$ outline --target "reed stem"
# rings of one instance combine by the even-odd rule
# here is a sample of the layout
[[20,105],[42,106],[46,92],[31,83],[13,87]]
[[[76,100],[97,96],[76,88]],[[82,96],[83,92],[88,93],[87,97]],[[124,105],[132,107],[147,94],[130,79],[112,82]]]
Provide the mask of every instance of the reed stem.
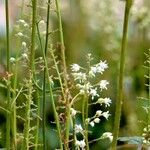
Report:
[[61,134],[61,127],[59,121],[59,117],[57,113],[55,103],[52,89],[51,84],[49,77],[50,77],[49,73],[48,69],[49,71],[46,57],[45,52],[42,45],[42,41],[41,39],[39,29],[37,24],[37,29],[39,40],[40,45],[43,55],[44,62],[45,66],[45,74],[48,81],[47,80],[49,87],[49,91],[52,104],[52,107],[54,112],[54,116],[56,123],[57,130],[58,134],[59,142],[60,149],[63,150],[63,144]]
[[132,0],[126,0],[125,9],[124,22],[123,29],[123,33],[121,49],[120,61],[119,74],[118,86],[117,93],[117,100],[116,104],[115,119],[114,123],[113,140],[111,149],[114,150],[116,150],[117,142],[119,131],[120,121],[121,117],[121,113],[123,101],[123,89],[124,73],[125,59],[125,55],[127,39],[128,26],[129,16],[130,9],[132,4]]
[[[46,111],[45,107],[46,103],[46,68],[44,68],[43,79],[43,122],[42,120],[43,128],[43,149],[46,150]],[[45,58],[47,55],[48,44],[49,34],[49,24],[50,10],[50,0],[48,0],[47,9],[47,14],[46,29],[46,33],[45,48]]]
[[8,0],[5,0],[5,5],[6,21],[6,40],[7,44],[6,45],[7,49],[6,47],[7,51],[7,71],[8,75],[7,88],[7,110],[10,112],[7,112],[6,119],[6,146],[7,150],[10,150],[10,115],[11,117],[10,110],[11,101],[10,88],[11,88],[10,81],[9,72],[10,74],[10,61],[9,63],[10,57],[10,41],[9,37],[10,39],[9,26],[9,5]]
[[[63,29],[62,24],[61,13],[60,6],[60,2],[59,0],[55,0],[57,14],[58,18],[59,25],[59,29],[60,35],[59,33],[60,38],[61,48],[61,54],[63,66],[63,69],[64,73],[63,71],[64,83],[65,88],[64,90],[65,92],[68,91],[67,78],[67,69],[66,64],[65,49],[64,40]],[[66,103],[66,125],[65,140],[65,149],[68,149],[69,139],[70,123],[70,108],[69,99],[67,97],[68,92],[67,94],[66,92],[66,96],[64,100]]]

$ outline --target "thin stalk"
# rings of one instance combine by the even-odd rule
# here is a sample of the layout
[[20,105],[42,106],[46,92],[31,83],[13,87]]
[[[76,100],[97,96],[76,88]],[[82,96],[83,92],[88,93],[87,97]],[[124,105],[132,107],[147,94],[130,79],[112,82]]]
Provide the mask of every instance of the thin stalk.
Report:
[[33,87],[32,80],[34,72],[34,65],[35,49],[36,33],[36,25],[37,9],[37,0],[32,0],[32,24],[31,41],[30,57],[29,68],[29,83],[27,83],[29,87],[28,88],[28,95],[26,105],[26,116],[24,130],[24,139],[22,147],[22,150],[28,150],[29,148],[29,137],[30,121],[30,117],[31,103],[32,99]]
[[66,81],[65,86],[67,86],[67,82],[66,77],[67,73],[66,61],[65,58],[66,60],[65,55],[65,51],[64,38],[63,34],[62,21],[61,17],[60,4],[59,0],[55,0],[57,14],[58,18],[59,26],[60,37],[61,49],[61,55],[63,64],[64,74],[65,81],[64,81],[65,83]]
[[[46,68],[44,68],[43,77],[43,119],[42,123],[43,127],[43,149],[46,150],[46,108],[45,110],[46,104]],[[48,42],[49,36],[48,32],[49,34],[49,25],[50,11],[50,0],[48,0],[47,9],[47,15],[46,30],[46,34],[45,49],[45,57],[47,56]]]
[[119,78],[118,82],[117,97],[116,107],[115,116],[114,126],[113,137],[114,137],[113,140],[111,149],[114,150],[116,150],[117,142],[119,131],[120,122],[122,106],[123,102],[123,87],[124,73],[125,59],[125,55],[127,39],[128,26],[129,16],[130,9],[132,4],[132,0],[126,0],[125,9],[124,21],[123,30],[123,35],[121,49],[120,61]]
[[84,125],[85,119],[85,106],[86,100],[86,96],[84,94],[83,98],[82,107],[82,122],[85,129],[85,123]]
[[[16,136],[17,138],[17,127],[16,112],[16,99],[15,101],[16,97],[16,93],[17,81],[17,64],[18,64],[16,61],[15,68],[15,69],[13,81],[13,89],[12,100],[12,104],[13,104],[11,112],[12,112],[12,131],[13,141],[13,145],[14,147],[12,148],[17,149],[17,142],[16,144],[17,139]],[[16,59],[17,61],[17,56]]]
[[41,39],[39,29],[37,25],[37,29],[39,40],[40,45],[43,55],[44,62],[45,66],[46,76],[48,80],[47,83],[48,81],[49,88],[50,98],[51,96],[52,107],[54,112],[54,116],[56,123],[57,130],[58,134],[59,141],[60,149],[63,150],[63,144],[61,134],[61,127],[59,121],[59,117],[57,113],[55,104],[54,100],[53,93],[50,80],[49,79],[50,75],[49,74],[47,60],[45,54],[45,52],[43,48]]
[[[88,135],[88,122],[85,120],[84,120],[85,134],[86,150],[89,150]],[[88,98],[85,94],[85,119],[89,119],[88,118]]]
[[[149,106],[147,107],[149,108],[148,111],[148,125],[150,125],[150,61],[148,62],[149,64],[149,87],[148,85],[149,89],[148,100],[149,100],[148,103]],[[149,56],[148,60],[150,60],[150,48],[149,51]]]
[[[40,122],[39,117],[37,117],[36,122],[36,126],[35,139],[35,146],[34,150],[38,150],[39,134],[38,130],[39,132],[39,128]],[[40,116],[40,102],[39,93],[37,92],[35,93],[36,95],[35,94],[36,98],[34,99],[36,99],[37,109],[37,116]],[[36,91],[38,91],[37,89]]]
[[32,29],[31,38],[31,42],[30,57],[30,61],[29,68],[30,66],[31,73],[32,75],[34,68],[34,62],[35,52],[35,48],[36,34],[36,24],[37,10],[37,0],[32,0]]
[[[55,0],[57,14],[58,18],[59,25],[59,29],[60,35],[59,33],[60,38],[61,48],[61,54],[63,66],[64,75],[63,73],[64,80],[65,90],[63,91],[67,91],[68,90],[67,79],[67,69],[66,64],[65,49],[64,40],[63,31],[62,24],[61,13],[60,6],[60,2],[59,0]],[[69,139],[70,122],[70,109],[69,100],[70,99],[66,98],[64,100],[66,103],[66,124],[65,139],[65,144],[64,144],[66,148],[64,149],[68,149]],[[66,96],[67,98],[67,95]]]
[[24,138],[22,148],[22,150],[29,150],[29,141],[30,143],[29,137],[30,121],[31,118],[30,117],[31,104],[32,98],[33,89],[32,80],[32,76],[30,71],[30,78],[28,83],[26,83],[27,85],[28,90],[27,93],[28,91],[26,106],[26,111],[25,109],[26,113],[25,111],[26,115],[24,129]]
[[[10,71],[10,61],[9,63],[10,57],[10,44],[9,39],[10,41],[9,37],[10,39],[9,34],[9,5],[8,0],[5,0],[5,5],[6,21],[6,33],[7,49],[7,71],[9,75]],[[6,146],[7,150],[11,149],[10,148],[10,116],[11,114],[7,112],[6,121]],[[11,103],[10,99],[11,101],[10,94],[10,79],[8,76],[7,91],[7,109],[10,113],[10,107]]]

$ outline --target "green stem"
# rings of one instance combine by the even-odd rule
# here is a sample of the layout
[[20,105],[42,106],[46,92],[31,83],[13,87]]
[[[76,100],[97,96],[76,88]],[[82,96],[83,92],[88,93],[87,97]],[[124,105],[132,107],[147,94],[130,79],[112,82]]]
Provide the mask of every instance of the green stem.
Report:
[[39,40],[40,45],[43,55],[43,56],[45,67],[46,76],[48,80],[49,90],[50,95],[52,104],[52,107],[54,112],[54,116],[56,123],[58,135],[59,141],[60,149],[63,150],[63,144],[61,134],[61,129],[59,121],[59,117],[57,113],[55,104],[54,100],[53,93],[50,80],[49,79],[50,76],[49,73],[48,69],[49,71],[48,66],[46,56],[43,48],[41,39],[39,29],[37,25],[37,29]]
[[88,98],[85,94],[85,118],[84,122],[85,130],[85,139],[86,145],[86,149],[89,150],[88,136],[88,122],[85,120],[88,119]]
[[126,0],[125,10],[124,21],[123,30],[123,34],[121,50],[120,62],[119,77],[118,83],[117,96],[116,108],[115,115],[114,127],[113,136],[113,140],[111,149],[114,150],[116,150],[117,142],[119,131],[120,122],[122,106],[123,102],[123,86],[124,74],[125,58],[125,54],[127,38],[128,24],[129,18],[129,14],[132,3],[132,0]]
[[64,73],[65,83],[66,81],[65,86],[67,86],[67,82],[66,78],[67,72],[66,62],[65,58],[66,60],[65,55],[65,51],[64,38],[63,34],[62,21],[61,17],[60,4],[59,0],[55,0],[57,14],[58,18],[59,26],[60,37],[61,47],[61,54],[63,65]]
[[32,0],[32,24],[31,41],[30,57],[29,68],[29,83],[27,83],[29,87],[28,88],[28,95],[26,105],[26,116],[24,128],[24,139],[22,147],[22,150],[28,150],[29,148],[29,137],[30,121],[30,110],[32,98],[33,88],[32,80],[34,73],[34,65],[35,49],[36,33],[36,25],[37,9],[37,0]]
[[150,48],[149,51],[149,59],[148,57],[149,63],[148,61],[149,65],[149,93],[148,97],[149,101],[147,102],[149,103],[148,106],[149,104],[148,109],[148,125],[150,125]]
[[32,26],[31,41],[31,45],[30,58],[30,62],[29,66],[30,64],[30,69],[32,73],[31,74],[33,73],[34,67],[34,62],[35,52],[35,48],[36,34],[36,24],[37,10],[37,0],[32,0]]
[[[10,99],[10,77],[8,77],[7,90],[7,109],[9,112],[7,112],[6,123],[6,146],[7,150],[10,150],[10,115],[12,114],[8,113],[10,112],[10,104],[11,104]],[[7,71],[9,75],[10,71],[10,61],[9,63],[10,57],[10,46],[9,37],[10,39],[9,34],[9,7],[8,0],[5,0],[5,5],[6,21],[6,32],[7,48]]]
[[30,71],[30,78],[28,82],[27,84],[26,82],[28,90],[27,93],[28,91],[26,106],[26,111],[25,109],[26,113],[25,111],[26,116],[25,118],[24,133],[24,138],[22,148],[22,150],[29,150],[29,136],[30,132],[29,134],[30,124],[30,108],[31,110],[30,106],[31,108],[32,94],[33,90],[32,79],[32,75]]
[[[60,2],[59,0],[55,0],[57,14],[58,18],[59,26],[60,37],[61,47],[61,54],[63,66],[64,75],[63,73],[64,80],[65,90],[63,91],[67,91],[68,90],[67,79],[67,72],[65,53],[64,37],[63,34],[62,21],[61,17]],[[65,149],[67,148],[68,150],[69,138],[70,122],[70,109],[69,100],[68,98],[65,98],[66,106],[66,125],[65,140],[65,144],[64,144],[66,148]],[[66,92],[66,97],[67,97],[68,92],[67,94]]]
[[[39,117],[37,117],[36,122],[36,126],[35,139],[35,146],[34,150],[38,150],[39,134],[39,128],[40,122]],[[40,116],[40,102],[39,93],[37,92],[35,93],[36,95],[35,94],[36,98],[34,99],[36,99],[37,109],[37,116]],[[36,91],[38,91],[37,88]]]
[[[43,122],[43,149],[46,150],[46,111],[45,106],[46,108],[45,104],[46,106],[46,70],[44,67],[43,80],[43,119],[42,124]],[[50,0],[48,0],[47,9],[47,15],[46,30],[46,37],[45,46],[45,50],[44,54],[45,52],[45,57],[47,56],[48,42],[49,36],[48,32],[49,34],[49,25],[50,11]]]
[[[15,69],[13,81],[13,90],[12,99],[12,103],[10,104],[14,105],[12,107],[11,113],[12,111],[12,131],[13,143],[14,145],[13,144],[14,147],[12,148],[17,149],[17,142],[16,144],[17,137],[16,139],[17,135],[17,127],[16,112],[16,94],[17,80],[17,67],[18,63],[16,61],[15,68]],[[18,57],[17,55],[16,59],[17,61],[17,57]]]

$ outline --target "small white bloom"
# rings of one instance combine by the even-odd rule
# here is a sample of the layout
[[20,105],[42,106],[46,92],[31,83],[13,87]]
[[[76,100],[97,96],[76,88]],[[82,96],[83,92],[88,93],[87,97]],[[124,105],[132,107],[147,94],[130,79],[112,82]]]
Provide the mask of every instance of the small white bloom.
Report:
[[42,20],[38,23],[41,24],[45,24],[45,22],[46,21]]
[[82,148],[80,149],[84,149],[84,148],[86,145],[84,139],[80,141],[76,140],[76,145],[75,143],[76,146]]
[[102,115],[102,111],[101,110],[97,110],[99,111],[96,111],[96,116],[99,117]]
[[99,61],[101,62],[96,65],[97,67],[97,72],[102,74],[105,70],[106,68],[107,70],[108,66],[105,60],[103,63],[103,61]]
[[26,48],[26,42],[22,42],[22,47],[25,48]]
[[99,84],[101,90],[106,89],[107,89],[107,85],[110,83],[106,80],[101,80]]
[[87,78],[85,73],[80,72],[76,73],[72,73],[72,74],[74,77],[75,82],[77,80],[79,80],[80,83],[84,82],[86,79]]
[[28,27],[30,26],[26,23],[25,22],[24,27]]
[[28,59],[28,57],[27,53],[23,53],[22,56],[23,59]]
[[19,23],[25,24],[26,23],[25,20],[21,19],[19,19],[18,22]]
[[93,100],[95,96],[99,96],[97,93],[97,88],[93,89],[90,89],[90,93],[88,93],[92,96],[92,100]]
[[10,60],[11,63],[15,63],[16,61],[17,60],[13,57],[11,57]]
[[103,118],[104,116],[107,120],[109,116],[110,116],[109,111],[105,112],[103,112],[102,114]]
[[89,92],[89,91],[91,88],[92,87],[90,83],[89,82],[84,85],[79,84],[75,85],[80,89],[80,94],[90,93]]
[[72,66],[71,64],[71,69],[74,73],[75,72],[79,71],[81,67],[77,64],[73,64]]
[[89,76],[91,77],[95,77],[96,72],[97,74],[97,69],[94,65],[93,68],[92,66],[89,72]]
[[91,120],[90,124],[93,128],[95,124],[93,121],[92,122]]
[[23,35],[23,33],[21,32],[19,32],[15,35],[18,36],[22,37]]
[[104,134],[103,132],[102,138],[109,138],[109,139],[112,143],[113,137],[113,136],[111,132],[105,132]]
[[84,140],[81,140],[80,143],[80,148],[83,149],[86,145]]
[[80,145],[80,141],[76,140],[75,146],[76,145],[78,148]]
[[83,129],[81,125],[79,124],[80,125],[75,125],[75,133],[82,133],[83,131]]
[[95,118],[94,121],[95,123],[99,123],[100,121],[100,119],[99,118]]
[[105,107],[110,106],[111,100],[110,98],[100,98],[97,100],[97,104],[98,103],[102,105],[104,102],[105,106]]
[[76,115],[77,111],[75,109],[71,108],[70,109],[72,118],[73,117]]

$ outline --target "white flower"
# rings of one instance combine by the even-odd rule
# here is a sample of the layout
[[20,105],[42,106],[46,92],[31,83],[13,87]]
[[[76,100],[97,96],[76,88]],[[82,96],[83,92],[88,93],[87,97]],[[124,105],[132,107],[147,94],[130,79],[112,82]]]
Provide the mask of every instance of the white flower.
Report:
[[95,96],[99,96],[97,93],[97,88],[93,89],[90,89],[90,93],[88,93],[92,96],[92,100],[93,100]]
[[110,106],[111,100],[110,98],[100,98],[97,100],[97,104],[98,103],[102,105],[104,102],[105,106],[105,107]]
[[72,66],[71,64],[71,69],[74,73],[75,72],[79,71],[81,67],[77,64],[73,64]]
[[18,22],[19,23],[25,24],[26,23],[25,20],[21,19],[19,19]]
[[25,48],[26,48],[26,42],[22,42],[22,47]]
[[106,80],[101,80],[99,84],[101,90],[106,89],[107,89],[107,85],[110,83]]
[[42,20],[38,23],[41,24],[45,24],[45,22],[46,21]]
[[83,129],[81,125],[75,125],[75,133],[82,133],[83,131]]
[[102,138],[109,138],[109,139],[112,143],[113,137],[111,132],[105,132],[104,134],[103,132]]
[[80,143],[80,148],[82,148],[83,149],[86,145],[84,140],[81,140]]
[[80,141],[76,140],[75,146],[76,145],[78,148],[80,145]]
[[91,88],[92,87],[90,83],[89,82],[84,85],[79,84],[75,85],[80,89],[80,94],[90,93],[89,92],[89,91]]
[[72,75],[73,75],[75,80],[79,80],[80,83],[86,80],[86,74],[81,72],[77,72],[79,73],[72,73]]
[[90,124],[93,128],[95,124],[93,121],[92,122],[91,120]]
[[94,121],[95,123],[99,123],[100,121],[100,119],[99,118],[95,118]]
[[95,66],[91,67],[91,68],[89,72],[89,76],[91,77],[95,77],[95,75],[97,72],[97,68],[98,67]]
[[102,111],[101,110],[97,110],[99,111],[96,111],[96,116],[99,117],[102,115]]
[[16,59],[13,57],[11,57],[10,60],[11,63],[15,63]]
[[70,109],[72,118],[73,117],[76,115],[77,111],[75,109],[71,108]]
[[97,72],[102,74],[105,70],[106,68],[107,70],[108,66],[105,60],[103,63],[103,61],[99,61],[101,62],[96,65],[97,67]]
[[23,59],[28,59],[28,55],[25,53],[22,54]]
[[30,26],[26,23],[25,22],[24,27],[28,27]]
[[15,35],[18,36],[22,37],[23,35],[23,33],[21,32],[19,32]]
[[81,148],[82,150],[86,145],[84,139],[80,141],[76,140],[75,146],[76,144],[76,146]]
[[109,116],[110,116],[109,111],[105,112],[103,112],[102,114],[103,118],[104,116],[107,120]]

